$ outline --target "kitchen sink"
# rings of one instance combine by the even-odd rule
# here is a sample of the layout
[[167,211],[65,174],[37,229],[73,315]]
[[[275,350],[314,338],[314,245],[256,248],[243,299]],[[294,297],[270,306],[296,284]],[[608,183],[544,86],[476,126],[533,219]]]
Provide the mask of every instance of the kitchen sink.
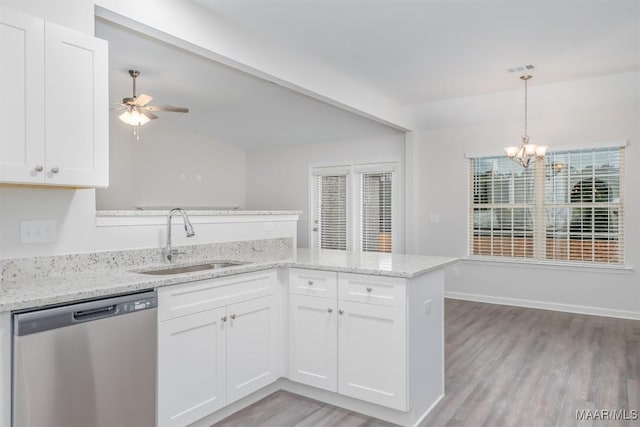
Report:
[[142,274],[157,275],[169,275],[193,272],[211,270],[241,265],[246,264],[246,262],[228,261],[215,261],[201,264],[169,268],[161,268],[143,271],[138,272]]

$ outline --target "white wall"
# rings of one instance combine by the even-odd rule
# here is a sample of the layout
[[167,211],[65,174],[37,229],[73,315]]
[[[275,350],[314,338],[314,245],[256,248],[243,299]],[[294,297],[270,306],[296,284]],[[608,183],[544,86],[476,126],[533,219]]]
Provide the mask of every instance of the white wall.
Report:
[[[404,171],[404,133],[396,135],[358,140],[339,141],[316,144],[306,144],[259,150],[251,150],[246,153],[246,209],[294,209],[303,211],[298,224],[298,247],[308,247],[309,217],[309,177],[310,167],[317,166],[365,162],[398,161]],[[403,219],[404,211],[399,216]]]
[[97,190],[96,197],[98,210],[130,210],[136,207],[164,207],[171,206],[212,208],[244,208],[245,151],[212,140],[208,137],[191,131],[173,120],[159,119],[142,126],[140,140],[132,136],[133,128],[121,122],[114,113],[110,115],[110,188]]
[[[632,272],[615,272],[582,268],[554,268],[517,264],[478,262],[463,262],[459,267],[459,277],[449,276],[446,290],[459,296],[494,301],[521,303],[551,307],[640,317],[640,169],[640,73],[635,72],[537,87],[533,83],[529,88],[529,132],[533,143],[548,145],[552,149],[558,147],[582,147],[610,141],[628,141],[626,188],[626,263],[635,268]],[[414,154],[415,182],[419,196],[417,201],[418,225],[416,232],[418,253],[464,257],[467,253],[468,163],[464,153],[485,154],[499,154],[504,146],[518,144],[522,130],[521,91],[447,101],[445,121],[444,106],[418,106],[413,113],[424,122],[431,124],[431,129],[415,132]],[[428,223],[430,213],[439,214],[439,223]],[[433,122],[428,112],[441,115],[442,120]],[[436,128],[437,123],[445,123],[446,127]],[[513,106],[505,109],[504,104]]]

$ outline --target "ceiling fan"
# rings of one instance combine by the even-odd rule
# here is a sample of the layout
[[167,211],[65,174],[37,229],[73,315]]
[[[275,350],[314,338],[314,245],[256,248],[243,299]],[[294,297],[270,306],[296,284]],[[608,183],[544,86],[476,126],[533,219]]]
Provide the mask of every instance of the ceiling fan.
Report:
[[140,71],[136,70],[128,70],[129,74],[133,80],[133,96],[123,98],[122,102],[118,107],[125,110],[119,117],[123,122],[136,127],[143,125],[150,121],[159,118],[151,112],[155,111],[166,112],[171,112],[188,113],[189,109],[185,107],[178,107],[169,105],[163,106],[152,106],[147,104],[154,98],[144,94],[136,95],[136,78],[140,75]]

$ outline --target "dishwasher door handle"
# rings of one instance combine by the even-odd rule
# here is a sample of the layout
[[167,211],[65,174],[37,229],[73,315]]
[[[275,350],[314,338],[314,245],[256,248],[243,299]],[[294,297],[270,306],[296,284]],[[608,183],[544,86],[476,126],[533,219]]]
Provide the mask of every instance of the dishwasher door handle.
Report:
[[97,308],[77,311],[73,313],[73,319],[80,322],[84,321],[93,320],[99,318],[108,317],[113,315],[118,314],[118,309],[117,305],[110,305]]

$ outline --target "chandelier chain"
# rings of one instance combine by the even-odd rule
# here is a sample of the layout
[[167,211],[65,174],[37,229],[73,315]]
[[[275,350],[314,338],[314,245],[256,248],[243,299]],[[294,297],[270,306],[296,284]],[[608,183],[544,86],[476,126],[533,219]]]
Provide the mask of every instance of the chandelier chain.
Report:
[[527,89],[528,85],[528,79],[524,79],[525,86],[524,107],[524,135],[527,136],[527,117],[528,113],[527,109],[528,91]]

